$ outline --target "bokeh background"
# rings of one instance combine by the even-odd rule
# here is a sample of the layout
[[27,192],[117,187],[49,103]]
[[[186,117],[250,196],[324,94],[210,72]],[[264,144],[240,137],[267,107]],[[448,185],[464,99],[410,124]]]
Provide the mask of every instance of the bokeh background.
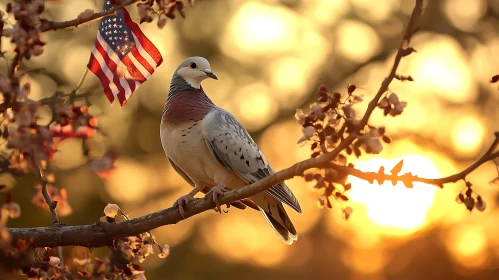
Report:
[[[153,23],[140,25],[144,32],[162,52],[164,62],[150,79],[138,89],[124,108],[110,104],[99,90],[92,98],[92,112],[99,116],[99,125],[107,136],[97,135],[91,142],[91,157],[101,156],[109,147],[115,147],[119,154],[114,174],[104,181],[89,170],[81,153],[81,140],[65,140],[60,146],[52,166],[57,178],[56,187],[67,189],[72,214],[62,219],[67,224],[86,224],[98,221],[107,202],[116,203],[132,218],[171,206],[175,199],[191,190],[169,165],[162,150],[159,137],[160,117],[173,71],[184,58],[196,55],[208,58],[220,81],[208,80],[202,85],[214,102],[234,114],[253,136],[277,171],[310,156],[309,146],[295,144],[302,132],[293,117],[296,108],[308,109],[320,84],[345,93],[347,84],[354,83],[367,100],[372,97],[389,70],[414,1],[410,0],[204,0],[185,10],[187,17],[170,21],[162,31]],[[464,186],[463,181],[440,190],[422,183],[409,190],[400,185],[374,185],[352,178],[351,202],[354,212],[348,222],[342,219],[339,204],[331,210],[319,209],[316,204],[317,193],[299,177],[287,182],[302,204],[303,215],[288,211],[299,233],[299,240],[290,247],[282,243],[258,212],[233,209],[222,215],[209,211],[174,225],[153,230],[158,242],[171,245],[171,255],[165,260],[152,256],[143,264],[149,279],[327,279],[495,279],[499,278],[499,190],[487,183],[498,175],[494,164],[486,164],[468,177],[489,205],[484,213],[467,211],[454,199]],[[378,156],[354,161],[362,170],[376,170],[382,165],[389,169],[401,159],[405,159],[404,171],[427,177],[439,177],[454,173],[464,168],[485,151],[493,139],[493,131],[499,129],[499,89],[489,83],[490,76],[499,73],[499,2],[494,0],[426,0],[419,31],[411,42],[418,52],[403,60],[398,73],[413,76],[413,83],[394,81],[391,87],[408,106],[400,117],[384,117],[379,109],[373,115],[371,124],[384,125],[394,141]],[[42,72],[29,74],[33,100],[49,96],[57,89],[69,92],[77,83],[85,69],[96,34],[98,21],[72,30],[45,33],[46,53],[27,62],[22,67],[43,68]],[[15,200],[21,204],[23,211],[21,218],[8,222],[10,227],[46,226],[50,224],[50,215],[31,204],[33,178],[14,179],[4,173],[0,181],[9,184]],[[102,1],[83,0],[47,2],[46,16],[54,20],[70,20],[86,9],[101,10]],[[65,248],[66,261],[70,263],[73,257],[104,254],[105,250],[89,251],[81,248]],[[98,79],[89,72],[83,88],[100,85]],[[8,51],[10,43],[2,37],[2,48]],[[139,19],[134,8],[129,8],[134,19]],[[357,109],[366,109],[367,101]]]

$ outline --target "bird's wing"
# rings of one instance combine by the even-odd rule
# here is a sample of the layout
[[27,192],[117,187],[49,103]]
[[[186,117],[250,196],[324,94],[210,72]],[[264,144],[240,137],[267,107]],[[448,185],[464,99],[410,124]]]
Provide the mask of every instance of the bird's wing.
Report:
[[[236,208],[244,210],[247,206],[255,210],[259,210],[257,205],[252,201],[249,199],[245,198],[231,203],[230,204]],[[171,159],[167,157],[171,165],[176,172],[188,183],[194,188],[194,184],[192,180],[186,175],[184,171],[177,166]],[[209,188],[205,187],[204,187],[201,192],[205,194],[209,191]]]
[[[231,169],[243,179],[246,183],[250,184],[266,177],[274,173],[274,171],[265,157],[249,134],[233,115],[220,108],[216,107],[205,116],[202,123],[202,131],[210,152],[215,159],[223,166]],[[266,193],[286,204],[298,212],[301,212],[301,208],[297,200],[289,188],[282,182],[266,190]]]

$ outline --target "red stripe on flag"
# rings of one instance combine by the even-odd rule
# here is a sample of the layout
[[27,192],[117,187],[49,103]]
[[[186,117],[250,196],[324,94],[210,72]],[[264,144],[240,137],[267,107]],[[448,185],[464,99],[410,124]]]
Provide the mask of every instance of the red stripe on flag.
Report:
[[137,48],[133,48],[131,52],[133,55],[150,74],[152,74],[154,71],[155,70],[140,53]]
[[158,50],[149,40],[142,32],[136,23],[132,21],[128,12],[125,8],[124,11],[124,15],[126,23],[131,29],[138,39],[140,43],[146,52],[148,52],[157,64],[158,67],[161,63],[162,63],[163,59],[159,51]]
[[125,106],[126,100],[125,89],[121,84],[121,80],[118,76],[114,76],[113,82],[115,83],[119,90],[118,95],[118,100],[120,101],[121,107]]
[[115,70],[116,72],[117,66],[117,65],[109,56],[106,50],[102,46],[99,41],[96,41],[95,46],[96,48],[102,56],[105,62],[108,66],[109,70],[111,71],[113,75],[116,75]]
[[100,65],[98,61],[96,59],[93,54],[91,54],[89,62],[87,66],[101,81],[101,84],[104,89],[104,92],[107,98],[110,102],[111,103],[113,103],[114,99],[114,95],[113,95],[111,90],[109,87],[110,82],[109,80],[102,70]]
[[127,66],[128,71],[133,78],[141,83],[147,80],[137,68],[127,55],[122,58],[122,63]]
[[136,81],[132,80],[128,80],[128,79],[126,80],[131,90],[132,94],[133,94],[133,93],[136,89]]

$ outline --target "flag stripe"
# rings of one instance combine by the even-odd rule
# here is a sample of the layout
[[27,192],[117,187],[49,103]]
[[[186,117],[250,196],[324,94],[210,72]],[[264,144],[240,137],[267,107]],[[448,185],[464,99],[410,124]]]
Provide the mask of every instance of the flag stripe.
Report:
[[155,69],[155,68],[161,64],[161,62],[157,63],[156,61],[149,52],[146,51],[143,46],[139,41],[138,37],[134,34],[132,34],[134,39],[136,43],[136,48],[138,53],[147,61],[149,65]]
[[114,73],[117,66],[114,62],[109,60],[109,58],[107,54],[103,49],[99,42],[96,42],[92,51],[92,52],[98,61],[107,77],[110,81],[112,80],[115,73]]
[[[122,62],[127,68],[128,72],[131,76],[132,78],[137,80],[141,82],[144,82],[146,79],[141,70],[139,70],[139,68],[131,59],[129,55],[126,56],[122,58]],[[147,71],[139,64],[143,71],[147,73]]]
[[118,94],[117,96],[119,101],[122,106],[126,99],[126,90],[130,90],[128,84],[125,82],[126,87],[124,86],[122,81],[125,79],[121,79],[116,76],[115,75],[114,82],[119,89],[120,89]]
[[130,93],[125,95],[126,99],[128,99],[131,95],[137,88],[140,83],[136,81],[132,80],[127,80],[127,82],[131,90],[131,92]]
[[[101,67],[102,72],[104,73],[107,78],[109,82],[109,87],[112,91],[112,94],[116,97],[120,89],[115,86],[113,80],[115,75],[114,75],[108,67],[111,64],[114,68],[116,68],[115,64],[111,63],[109,63],[107,55],[106,53],[102,51],[102,48],[98,42],[94,45],[94,50],[98,50],[96,52],[92,51],[92,53],[95,58]],[[109,65],[104,62],[108,61]],[[105,57],[101,54],[104,53]]]
[[91,55],[88,67],[101,81],[101,85],[103,86],[104,90],[104,92],[110,103],[113,103],[115,98],[110,88],[109,87],[110,82],[106,75],[102,72],[101,66],[92,53]]
[[[151,57],[155,62],[155,64],[159,66],[162,62],[162,58],[160,53],[156,47],[147,39],[140,29],[137,24],[132,21],[129,14],[125,8],[124,11],[124,15],[126,24],[129,26],[134,34],[134,38],[138,47],[139,43],[146,49],[147,49],[149,54]],[[140,47],[139,50],[140,52]]]
[[114,63],[115,67],[110,67],[111,71],[113,71],[113,73],[116,69],[116,64],[117,66],[120,62],[120,60],[116,53],[113,50],[102,37],[99,31],[98,33],[98,41],[100,44],[102,49],[101,53],[104,53],[104,51],[107,55],[108,59],[110,63]]
[[[156,67],[154,62],[152,65],[142,56],[138,50],[138,48],[134,48],[131,52],[133,55],[148,72],[149,72],[151,76]],[[152,60],[150,61],[155,61],[151,59],[153,58],[149,58]]]

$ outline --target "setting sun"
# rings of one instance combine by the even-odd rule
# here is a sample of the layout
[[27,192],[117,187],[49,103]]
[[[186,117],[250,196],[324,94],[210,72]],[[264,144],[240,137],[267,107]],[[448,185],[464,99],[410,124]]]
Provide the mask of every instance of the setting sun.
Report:
[[[352,189],[350,192],[352,202],[356,202],[365,205],[367,213],[367,217],[374,223],[387,229],[387,233],[391,235],[407,234],[415,231],[424,224],[428,211],[432,204],[436,190],[436,187],[420,183],[414,183],[414,188],[410,189],[406,188],[401,182],[393,186],[390,182],[386,182],[381,185],[372,185],[365,181],[351,176],[349,179],[352,184]],[[394,167],[400,160],[404,160],[404,164],[402,169],[401,174],[408,172],[427,178],[436,177],[440,175],[436,167],[428,158],[418,155],[411,155],[388,160],[380,158],[364,161],[358,161],[355,166],[364,171],[378,171],[380,166],[384,166],[386,171]]]

